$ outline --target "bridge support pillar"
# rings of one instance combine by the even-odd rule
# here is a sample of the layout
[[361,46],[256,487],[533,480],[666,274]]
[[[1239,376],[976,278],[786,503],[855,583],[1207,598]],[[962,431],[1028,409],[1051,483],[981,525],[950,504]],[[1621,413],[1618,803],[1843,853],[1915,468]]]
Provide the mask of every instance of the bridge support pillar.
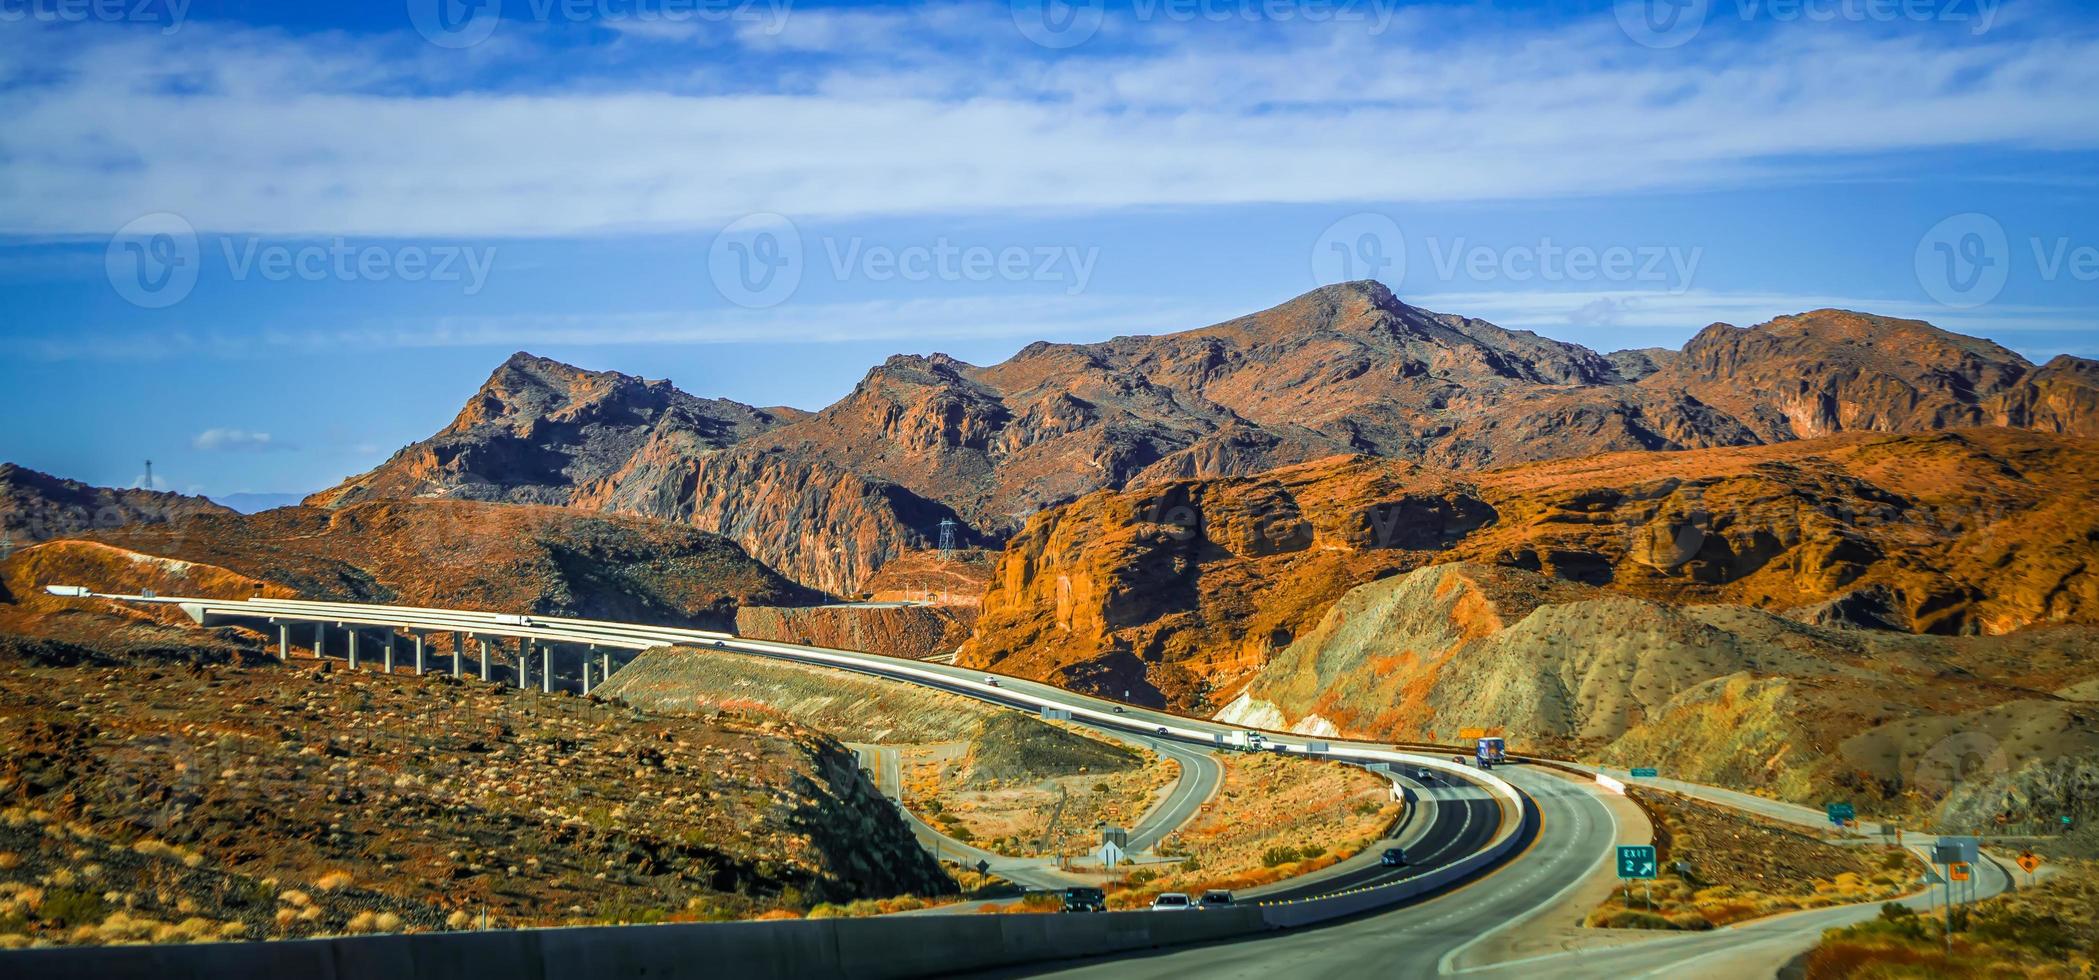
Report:
[[280,661],[289,662],[291,650],[290,628],[289,624],[279,623],[278,627],[279,651]]
[[540,649],[541,659],[541,677],[542,693],[551,693],[553,680],[551,669],[551,647],[543,645]]
[[395,645],[396,635],[390,628],[385,635],[385,641],[383,661],[383,672],[389,674],[393,672],[395,660]]
[[358,635],[356,629],[349,629],[347,633],[347,654],[349,670],[356,671],[359,665],[359,652]]
[[480,679],[485,682],[491,680],[490,643],[486,638],[478,638]]
[[600,683],[609,679],[612,669],[610,653],[600,653]]
[[419,633],[412,634],[415,675],[424,676],[426,672],[426,636]]
[[315,623],[314,655],[316,659],[323,659],[325,655],[326,624],[322,623]]
[[528,638],[519,637],[518,642],[517,665],[517,674],[516,679],[518,689],[522,690],[526,688],[528,683],[530,646]]
[[451,676],[456,679],[462,676],[465,641],[465,635],[454,631],[452,635],[452,653]]
[[582,696],[588,697],[591,689],[592,670],[593,665],[587,658],[582,662],[581,679]]

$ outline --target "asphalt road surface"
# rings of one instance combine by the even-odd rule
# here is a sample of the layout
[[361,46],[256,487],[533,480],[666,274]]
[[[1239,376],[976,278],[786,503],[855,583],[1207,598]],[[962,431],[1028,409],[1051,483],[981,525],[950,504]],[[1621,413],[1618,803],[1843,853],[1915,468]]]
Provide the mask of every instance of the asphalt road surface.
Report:
[[[1203,980],[1302,978],[1417,977],[1438,974],[1445,962],[1503,928],[1519,928],[1525,916],[1550,904],[1605,860],[1617,838],[1614,818],[1592,792],[1574,783],[1518,766],[1498,771],[1530,795],[1539,805],[1541,836],[1500,870],[1417,904],[1317,927],[1270,934],[1238,941],[1072,961],[980,974],[987,977],[1044,976],[1125,980]],[[1532,976],[1555,976],[1542,970]]]

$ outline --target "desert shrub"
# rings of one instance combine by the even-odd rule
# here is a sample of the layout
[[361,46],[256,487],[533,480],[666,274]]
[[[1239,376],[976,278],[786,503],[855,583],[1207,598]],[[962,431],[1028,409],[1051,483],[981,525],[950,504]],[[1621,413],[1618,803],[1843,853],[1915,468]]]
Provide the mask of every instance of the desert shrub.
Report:
[[1671,920],[1661,915],[1648,911],[1625,909],[1609,910],[1601,922],[1591,923],[1606,928],[1635,929],[1654,929],[1665,930],[1678,928]]
[[54,888],[46,893],[38,912],[38,917],[45,922],[64,928],[100,923],[107,914],[107,908],[101,897],[93,893],[67,888]]
[[1285,864],[1293,863],[1302,859],[1303,855],[1297,848],[1285,844],[1268,848],[1263,853],[1262,862],[1265,867],[1273,868]]

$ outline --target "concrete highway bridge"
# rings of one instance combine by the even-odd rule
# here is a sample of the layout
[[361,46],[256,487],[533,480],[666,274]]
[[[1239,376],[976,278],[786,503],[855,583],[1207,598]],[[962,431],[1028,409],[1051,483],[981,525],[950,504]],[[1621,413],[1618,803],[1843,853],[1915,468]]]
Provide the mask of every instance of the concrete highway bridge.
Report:
[[[516,930],[178,946],[61,948],[0,954],[0,968],[17,976],[214,977],[301,975],[344,978],[851,977],[1069,974],[1106,977],[1520,976],[1764,976],[1812,943],[1824,928],[1872,916],[1877,905],[1824,909],[1694,934],[1661,934],[1646,942],[1527,949],[1516,939],[1608,879],[1617,843],[1646,843],[1647,830],[1616,780],[1562,764],[1473,769],[1438,749],[1269,733],[1269,750],[1365,765],[1397,774],[1424,804],[1408,852],[1423,859],[1399,869],[1361,861],[1319,877],[1265,889],[1234,908],[1183,915],[1143,911],[1085,915],[916,915],[873,918]],[[670,646],[764,656],[935,688],[1035,713],[1050,709],[1097,728],[1208,749],[1242,728],[1098,699],[1029,680],[874,654],[744,638],[720,632],[539,615],[282,599],[229,600],[102,594],[73,586],[50,590],[89,601],[174,604],[205,626],[237,625],[274,634],[283,657],[304,637],[318,656],[337,650],[357,669],[441,671],[541,689],[588,692],[641,650]],[[1669,789],[1773,818],[1813,827],[1821,812],[1677,781]],[[1987,860],[1980,868],[1979,897],[2010,886],[2009,876]],[[432,652],[430,637],[450,636],[449,650]],[[1670,972],[1695,960],[1699,971]]]

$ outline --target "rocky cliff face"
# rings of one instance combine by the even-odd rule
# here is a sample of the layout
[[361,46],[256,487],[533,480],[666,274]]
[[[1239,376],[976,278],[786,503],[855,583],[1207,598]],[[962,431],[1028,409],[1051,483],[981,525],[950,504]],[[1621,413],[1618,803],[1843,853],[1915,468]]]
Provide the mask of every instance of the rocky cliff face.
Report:
[[674,446],[691,455],[718,449],[800,415],[789,409],[762,410],[728,400],[696,398],[674,388],[669,381],[652,381],[613,372],[592,372],[520,352],[500,365],[449,426],[427,440],[405,448],[376,469],[308,498],[307,504],[332,507],[374,499],[433,497],[560,505],[569,503],[578,489],[622,467],[645,445]]
[[168,492],[98,487],[49,475],[9,463],[0,463],[0,533],[15,547],[90,530],[179,520],[193,515],[234,513],[229,509],[205,499]]
[[984,598],[978,629],[959,660],[1140,702],[1211,711],[1227,703],[1264,664],[1310,630],[1340,596],[1362,583],[1434,563],[1471,560],[1657,600],[1738,604],[1830,622],[1872,614],[1903,630],[1936,633],[2003,633],[2040,624],[2099,622],[2099,572],[2089,561],[2099,537],[2099,443],[1999,428],[1916,436],[1860,435],[1669,454],[1623,453],[1462,474],[1397,461],[1345,456],[1247,477],[1186,481],[1093,496],[1033,519],[1009,544]]
[[1606,355],[1470,318],[1415,309],[1372,281],[1325,287],[1266,311],[1197,330],[1079,345],[1035,343],[999,365],[976,367],[940,355],[894,357],[871,371],[847,398],[811,416],[691,398],[661,383],[584,371],[521,355],[506,363],[446,431],[314,500],[318,504],[425,494],[548,503],[674,519],[725,535],[797,580],[835,592],[855,592],[889,559],[930,545],[943,519],[960,521],[964,543],[995,544],[1018,532],[1029,515],[1093,493],[1198,477],[1242,476],[1343,453],[1376,455],[1466,470],[1603,453],[1755,445],[1852,432],[1921,432],[1987,424],[2099,436],[2092,363],[2065,357],[2039,370],[2009,350],[1918,322],[1824,309],[1744,329],[1716,323],[1678,351],[1627,351]]
[[1970,783],[2099,751],[2092,706],[2051,693],[2099,674],[2099,630],[2082,626],[2030,630],[2006,637],[1932,637],[1809,627],[1784,617],[1731,605],[1687,606],[1628,596],[1504,567],[1453,562],[1353,588],[1267,666],[1219,718],[1313,734],[1378,739],[1454,739],[1460,727],[1499,728],[1517,745],[1596,755],[1622,765],[1664,764],[1688,779],[1767,789],[1804,802],[1837,788],[1872,799],[1931,806],[1953,789],[1975,756],[1995,771],[1965,773]]

